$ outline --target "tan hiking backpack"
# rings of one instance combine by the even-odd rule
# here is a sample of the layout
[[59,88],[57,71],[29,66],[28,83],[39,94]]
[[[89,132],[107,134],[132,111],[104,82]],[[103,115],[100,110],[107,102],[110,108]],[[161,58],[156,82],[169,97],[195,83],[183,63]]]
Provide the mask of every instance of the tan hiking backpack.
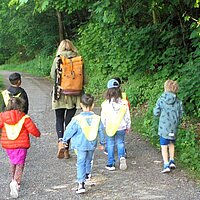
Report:
[[67,58],[63,56],[60,56],[61,60],[60,68],[61,72],[61,77],[60,75],[61,80],[60,81],[60,85],[61,93],[65,94],[74,95],[80,95],[82,91],[83,85],[83,61],[81,56],[79,56],[72,58]]

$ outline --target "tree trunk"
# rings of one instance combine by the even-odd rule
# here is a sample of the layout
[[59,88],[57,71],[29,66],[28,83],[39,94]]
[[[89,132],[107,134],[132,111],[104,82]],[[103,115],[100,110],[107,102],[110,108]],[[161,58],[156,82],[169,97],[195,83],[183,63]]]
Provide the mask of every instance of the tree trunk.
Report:
[[65,39],[65,35],[64,30],[63,20],[62,13],[58,11],[57,12],[58,21],[59,27],[59,34],[60,42]]

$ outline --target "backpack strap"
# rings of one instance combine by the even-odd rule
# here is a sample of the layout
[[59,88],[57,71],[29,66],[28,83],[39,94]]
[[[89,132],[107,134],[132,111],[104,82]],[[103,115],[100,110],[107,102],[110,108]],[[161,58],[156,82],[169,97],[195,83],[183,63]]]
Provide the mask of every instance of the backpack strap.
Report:
[[127,99],[127,96],[125,92],[122,92],[122,99],[125,100]]
[[7,106],[8,104],[8,102],[11,96],[13,97],[17,97],[15,98],[20,97],[21,93],[17,94],[18,95],[13,95],[12,93],[7,90],[4,90],[1,92],[4,100],[5,105]]
[[[97,137],[99,124],[100,122],[100,116],[94,114],[94,115],[86,117],[84,117],[80,115],[79,115],[75,117],[74,118],[78,121],[81,128],[85,136],[88,141],[92,141],[96,139]],[[91,125],[89,125],[86,119],[90,119],[92,120]]]
[[120,125],[120,124],[122,121],[127,109],[127,102],[124,100],[122,100],[123,103],[117,115],[113,115],[115,114],[111,112],[108,112],[108,113],[110,117],[110,119],[106,125],[106,134],[110,137],[114,136],[116,133]]
[[10,94],[9,96],[10,92],[7,90],[5,90],[1,92],[3,97],[4,102],[6,106],[8,105],[8,101],[10,98]]
[[28,115],[24,115],[16,124],[12,125],[10,125],[4,122],[4,125],[6,130],[7,136],[9,140],[16,140],[19,135],[21,130],[26,118],[30,118],[29,117]]

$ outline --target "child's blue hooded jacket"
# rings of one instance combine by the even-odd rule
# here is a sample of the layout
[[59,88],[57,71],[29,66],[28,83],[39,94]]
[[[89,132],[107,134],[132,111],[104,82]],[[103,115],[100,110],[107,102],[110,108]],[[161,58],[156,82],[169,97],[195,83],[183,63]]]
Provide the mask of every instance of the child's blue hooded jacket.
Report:
[[[159,121],[158,134],[164,138],[167,139],[175,139],[175,135],[176,135],[179,122],[183,114],[182,102],[176,97],[176,94],[169,92],[164,92],[161,96],[157,101],[156,105],[153,111],[154,115],[159,117]],[[169,134],[173,132],[174,136],[170,136]]]
[[[99,135],[100,140],[100,144],[103,145],[105,144],[104,131],[104,127],[100,120],[98,131],[98,134],[96,139],[92,141],[87,140],[77,119],[75,118],[77,117],[73,117],[71,121],[66,128],[65,133],[64,131],[63,143],[66,143],[67,141],[67,140],[71,139],[71,149],[76,149],[80,151],[84,151],[93,150],[97,147],[97,143],[98,137]],[[84,117],[84,116],[87,117],[87,122],[90,126],[91,124],[91,118],[88,119],[88,116],[91,116],[95,114],[92,112],[81,112],[80,115]]]

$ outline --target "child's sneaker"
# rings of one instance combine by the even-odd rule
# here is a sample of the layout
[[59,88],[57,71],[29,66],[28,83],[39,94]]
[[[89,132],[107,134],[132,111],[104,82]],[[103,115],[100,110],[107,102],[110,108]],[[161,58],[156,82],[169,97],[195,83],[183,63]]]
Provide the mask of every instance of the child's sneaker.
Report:
[[127,160],[127,150],[125,148],[125,157]]
[[113,165],[106,165],[106,167],[104,167],[110,171],[114,171],[115,170],[115,166]]
[[169,164],[168,166],[164,166],[163,171],[162,169],[161,173],[169,173],[170,171],[170,169]]
[[120,167],[119,165],[120,170],[126,170],[127,168],[126,160],[125,157],[121,157],[120,160]]
[[76,191],[77,194],[85,193],[85,183],[83,182],[78,184],[78,189]]
[[91,179],[91,174],[86,173],[86,175],[85,180],[88,181]]
[[19,187],[16,181],[15,180],[11,180],[13,181],[10,183],[10,194],[11,198],[18,198],[18,193]]
[[175,169],[176,167],[175,162],[172,160],[171,159],[169,165],[170,169]]

